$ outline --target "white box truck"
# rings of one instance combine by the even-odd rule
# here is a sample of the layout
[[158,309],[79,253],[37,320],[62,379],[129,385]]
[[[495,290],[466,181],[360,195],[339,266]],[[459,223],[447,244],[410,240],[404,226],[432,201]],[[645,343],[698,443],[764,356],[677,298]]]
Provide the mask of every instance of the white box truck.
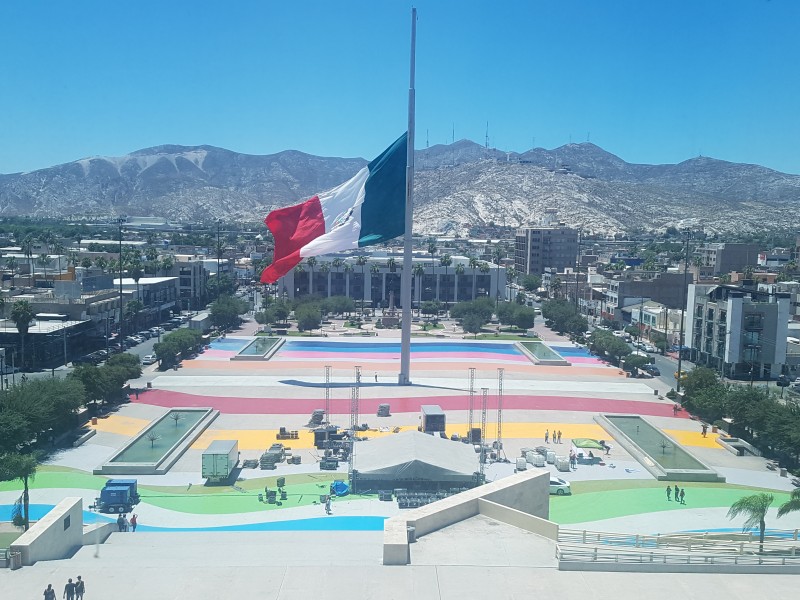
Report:
[[207,449],[202,452],[202,477],[207,479],[212,483],[219,483],[227,480],[238,463],[238,440],[216,440],[211,443]]

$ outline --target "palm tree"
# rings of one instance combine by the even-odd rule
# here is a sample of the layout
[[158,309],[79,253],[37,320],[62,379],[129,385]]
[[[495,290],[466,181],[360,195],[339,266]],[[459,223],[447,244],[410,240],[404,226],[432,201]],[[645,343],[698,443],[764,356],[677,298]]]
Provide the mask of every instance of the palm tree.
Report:
[[63,273],[63,265],[62,258],[67,249],[61,242],[57,241],[53,245],[52,249],[52,253],[58,256],[58,260],[59,280]]
[[314,273],[314,268],[317,263],[316,257],[312,257],[307,258],[306,263],[309,268],[310,273],[309,274],[309,292],[312,296],[314,293],[313,281]]
[[142,263],[135,259],[130,265],[129,272],[130,277],[135,281],[137,293],[137,299],[140,299],[139,281],[143,275]]
[[361,255],[356,258],[356,265],[361,267],[362,279],[362,300],[361,304],[362,312],[364,307],[365,297],[366,284],[365,271],[365,265],[367,264],[367,260],[366,256]]
[[13,304],[11,312],[11,319],[15,324],[20,336],[21,348],[21,361],[24,366],[25,363],[25,338],[29,330],[30,322],[34,319],[35,313],[30,303],[26,300],[19,300]]
[[17,273],[18,263],[16,258],[10,255],[6,260],[6,268],[11,272],[11,276],[12,280],[11,283],[12,287],[15,287],[15,278]]
[[44,278],[47,282],[47,268],[51,261],[50,256],[46,253],[42,253],[36,260],[37,265],[43,267],[44,271]]
[[0,480],[21,480],[23,484],[22,505],[22,516],[24,529],[27,531],[29,527],[29,482],[34,480],[38,464],[35,456],[28,454],[11,453],[3,455],[0,459]]
[[353,270],[353,266],[349,263],[343,263],[343,271],[345,275],[345,289],[349,291],[350,288],[349,283],[351,278],[351,274]]
[[32,274],[34,271],[33,260],[32,262],[34,241],[32,234],[27,234],[23,239],[20,245],[22,253],[27,257],[28,261],[29,268],[29,272]]
[[319,271],[326,276],[323,279],[325,283],[326,289],[326,295],[330,297],[329,280],[328,275],[330,271],[330,263],[324,261],[319,264]]
[[422,293],[421,278],[424,275],[425,271],[424,265],[418,263],[413,265],[412,272],[413,276],[417,277],[417,293],[418,315],[421,314],[421,303],[422,301],[421,297]]
[[441,256],[439,262],[440,266],[444,267],[445,271],[444,276],[445,274],[445,310],[448,311],[448,303],[449,295],[447,292],[447,270],[452,264],[452,258],[450,254],[445,254]]
[[[516,269],[512,265],[506,269],[506,287],[510,289],[515,282],[518,274]],[[509,298],[512,296],[509,292]]]
[[763,493],[759,493],[741,498],[732,505],[728,511],[727,516],[732,519],[740,515],[747,516],[742,528],[743,532],[756,526],[759,526],[759,536],[760,552],[763,552],[763,547],[765,532],[765,518],[768,510],[774,499],[773,494]]
[[454,273],[455,277],[454,278],[454,289],[457,295],[459,277],[464,275],[465,271],[465,265],[462,263],[460,263],[455,266]]
[[164,273],[165,277],[174,266],[174,258],[170,255],[166,255],[161,259],[160,264],[160,268]]
[[[379,274],[381,269],[380,265],[376,263],[374,263],[370,265],[370,271],[371,275],[370,282],[370,288],[372,285],[372,275]],[[373,299],[373,303],[375,301],[374,297]]]
[[469,260],[469,266],[472,271],[473,282],[472,285],[472,298],[474,301],[476,294],[476,282],[477,272],[479,261],[476,257],[470,255]]
[[337,257],[332,260],[331,266],[336,273],[338,274],[339,270],[340,270],[344,263],[343,259]]
[[[497,265],[498,269],[498,276],[499,274],[499,267],[503,258],[505,258],[506,254],[505,246],[502,244],[498,244],[494,246],[492,252],[492,256],[493,262]],[[496,279],[496,303],[499,302],[500,295],[499,282],[499,275]]]
[[109,265],[109,262],[107,258],[103,256],[99,256],[94,262],[94,264],[104,272]]
[[[490,272],[490,267],[488,263],[482,261],[479,265],[479,267],[478,268],[481,274],[485,275]],[[487,296],[490,295],[491,290],[487,288]]]
[[778,510],[777,516],[779,518],[791,512],[795,512],[800,511],[800,488],[795,489],[791,492],[790,499],[781,505]]

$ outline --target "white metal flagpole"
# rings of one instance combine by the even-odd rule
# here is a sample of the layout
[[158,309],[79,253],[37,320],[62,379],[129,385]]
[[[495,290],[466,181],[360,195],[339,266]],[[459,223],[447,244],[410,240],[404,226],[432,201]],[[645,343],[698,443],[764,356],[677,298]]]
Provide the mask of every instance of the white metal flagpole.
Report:
[[404,246],[402,281],[401,292],[402,314],[401,349],[401,369],[398,379],[399,385],[410,385],[410,349],[412,313],[411,308],[412,298],[411,287],[413,263],[412,258],[413,200],[414,170],[415,92],[415,68],[416,16],[416,7],[412,9],[410,67],[410,83],[408,101],[407,167],[406,172],[406,200]]

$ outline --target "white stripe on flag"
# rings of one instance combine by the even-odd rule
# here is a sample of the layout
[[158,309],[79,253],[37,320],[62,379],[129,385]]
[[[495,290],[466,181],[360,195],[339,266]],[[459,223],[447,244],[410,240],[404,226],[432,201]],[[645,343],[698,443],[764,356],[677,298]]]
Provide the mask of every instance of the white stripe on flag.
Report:
[[313,240],[300,249],[300,257],[317,256],[338,251],[357,248],[361,229],[361,209],[365,196],[365,183],[369,176],[369,169],[365,167],[351,179],[337,187],[318,195],[325,223],[325,229],[326,233]]

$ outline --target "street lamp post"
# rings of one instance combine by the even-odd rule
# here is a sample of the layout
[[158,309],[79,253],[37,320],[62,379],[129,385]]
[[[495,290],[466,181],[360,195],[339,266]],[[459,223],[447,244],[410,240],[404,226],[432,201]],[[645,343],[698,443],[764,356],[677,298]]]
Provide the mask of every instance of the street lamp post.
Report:
[[118,221],[119,245],[119,265],[118,263],[119,271],[119,335],[120,343],[122,343],[123,337],[123,285],[122,281],[123,273],[123,264],[122,241],[122,229],[123,219],[119,218]]

